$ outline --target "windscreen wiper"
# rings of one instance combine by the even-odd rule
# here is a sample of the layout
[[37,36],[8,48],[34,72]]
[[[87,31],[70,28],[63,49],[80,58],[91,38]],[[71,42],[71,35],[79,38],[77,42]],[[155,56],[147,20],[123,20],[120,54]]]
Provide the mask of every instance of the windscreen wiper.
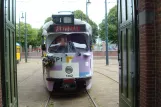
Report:
[[50,45],[50,48],[57,46],[59,46],[57,48],[53,50],[52,48],[52,51],[57,53],[58,48],[60,47],[60,43],[56,43],[58,44],[54,44]]
[[77,47],[75,47],[73,42],[69,41],[69,45],[72,50],[72,46],[73,47],[75,51],[76,51],[78,56],[81,56],[81,53],[75,48]]

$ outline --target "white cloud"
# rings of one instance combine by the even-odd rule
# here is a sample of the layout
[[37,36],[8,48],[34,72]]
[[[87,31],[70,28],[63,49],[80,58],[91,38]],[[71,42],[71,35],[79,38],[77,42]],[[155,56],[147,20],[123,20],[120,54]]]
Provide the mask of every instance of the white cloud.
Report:
[[[17,2],[17,20],[18,22],[19,15],[21,11],[26,11],[27,13],[27,23],[30,23],[33,27],[40,28],[43,24],[45,19],[53,14],[58,12],[59,11],[73,11],[78,9],[84,11],[82,12],[86,13],[86,0],[22,0],[26,2]],[[105,13],[105,5],[104,0],[90,0],[91,2],[91,3],[88,7],[88,15],[92,20],[98,24],[101,22],[104,17]],[[115,3],[109,3],[108,6],[108,10],[114,6],[115,4],[116,6],[116,1],[112,0],[107,0],[110,1],[115,2]]]

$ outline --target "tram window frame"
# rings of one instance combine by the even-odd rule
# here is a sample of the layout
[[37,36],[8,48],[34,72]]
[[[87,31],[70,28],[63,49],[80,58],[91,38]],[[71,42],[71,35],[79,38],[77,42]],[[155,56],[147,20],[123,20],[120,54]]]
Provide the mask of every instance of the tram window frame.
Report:
[[[87,45],[90,45],[86,42],[89,42],[85,39],[87,38],[84,34],[74,33],[75,34],[70,34],[66,35],[68,34],[62,34],[66,36],[67,36],[67,42],[71,41],[74,42],[77,40],[80,41],[75,43],[80,43],[81,45],[81,43],[85,44],[86,48],[83,49],[81,48],[76,47],[76,49],[80,52],[87,52],[89,50],[89,46]],[[48,52],[51,53],[71,53],[70,51],[58,52],[60,51],[55,52],[57,51],[54,52],[50,51],[55,49],[51,49],[51,45],[54,44],[56,44],[56,40],[63,35],[60,35],[55,38],[54,39],[51,43],[48,48]],[[78,38],[83,38],[81,37],[85,38],[83,40]],[[71,36],[73,35],[74,35],[72,39]],[[80,36],[75,36],[77,35],[82,35]],[[56,49],[59,47],[55,47]]]

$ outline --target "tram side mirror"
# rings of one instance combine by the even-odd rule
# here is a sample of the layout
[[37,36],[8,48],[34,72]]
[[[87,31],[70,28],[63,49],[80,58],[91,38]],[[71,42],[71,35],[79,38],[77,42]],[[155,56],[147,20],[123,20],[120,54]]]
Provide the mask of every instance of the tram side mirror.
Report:
[[91,48],[89,49],[94,50],[94,46],[91,42],[90,47]]
[[41,47],[44,52],[46,49],[45,43],[44,45],[43,43]]
[[92,41],[90,41],[90,47],[91,51],[94,50],[94,43],[93,45]]
[[91,50],[94,50],[94,45],[92,45],[91,48]]

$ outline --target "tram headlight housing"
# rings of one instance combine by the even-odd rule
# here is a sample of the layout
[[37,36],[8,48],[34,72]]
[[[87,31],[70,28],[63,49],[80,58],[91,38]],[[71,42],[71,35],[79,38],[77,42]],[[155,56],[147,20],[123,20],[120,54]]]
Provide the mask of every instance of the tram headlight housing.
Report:
[[65,71],[67,74],[71,74],[73,72],[73,68],[71,66],[67,66],[65,69]]
[[72,23],[72,18],[70,17],[63,17],[63,22],[65,23],[69,23],[67,24]]

